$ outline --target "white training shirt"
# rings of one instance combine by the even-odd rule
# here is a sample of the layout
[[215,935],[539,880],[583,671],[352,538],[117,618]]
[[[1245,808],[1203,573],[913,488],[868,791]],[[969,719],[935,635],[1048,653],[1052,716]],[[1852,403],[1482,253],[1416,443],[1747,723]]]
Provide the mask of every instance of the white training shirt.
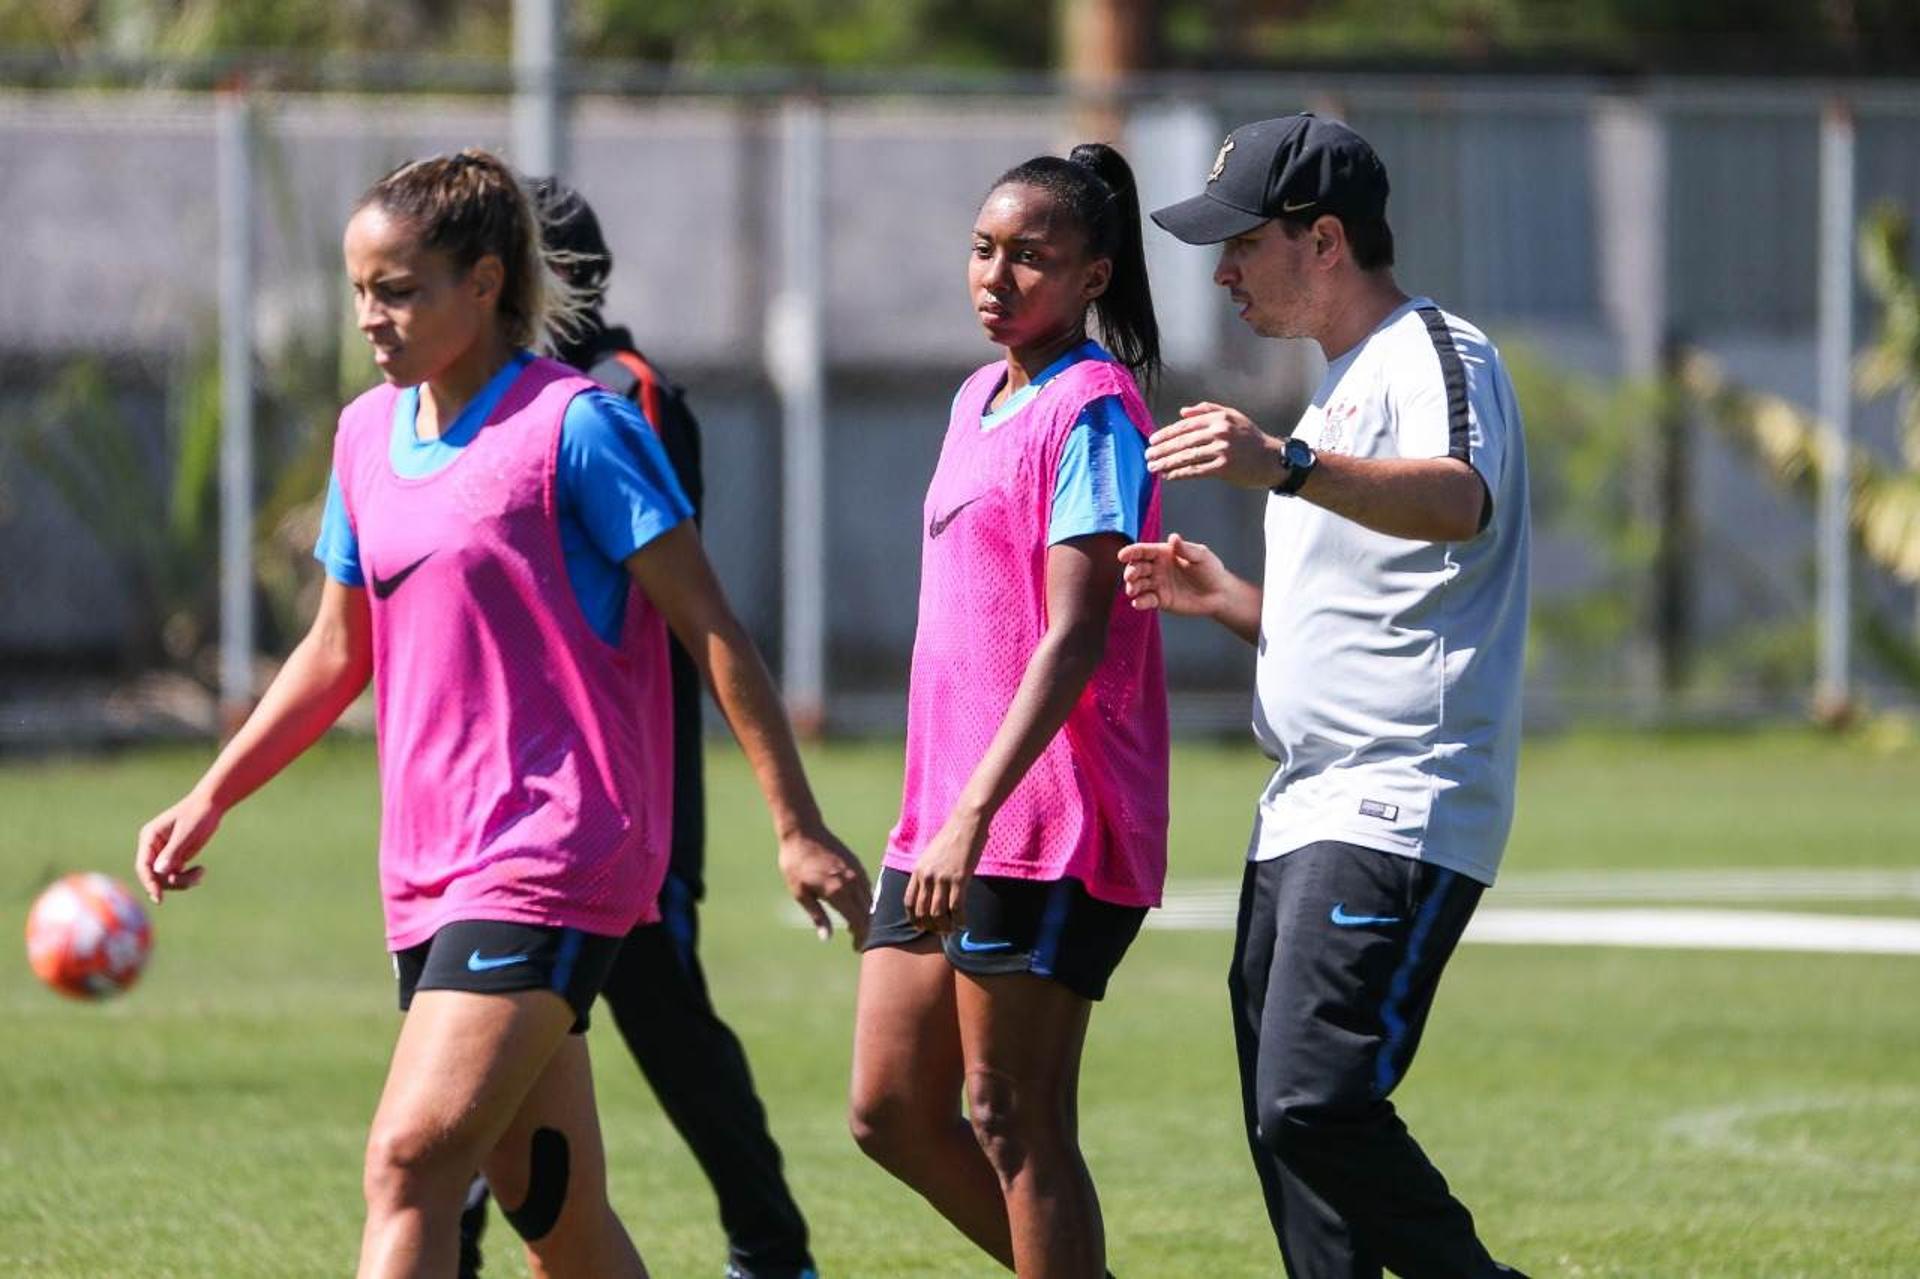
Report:
[[1293,432],[1321,453],[1380,458],[1462,458],[1483,476],[1491,501],[1489,520],[1474,539],[1453,543],[1419,542],[1378,534],[1299,497],[1269,496],[1265,520],[1266,562],[1253,727],[1261,746],[1279,764],[1260,803],[1249,856],[1262,861],[1323,840],[1341,841],[1428,861],[1491,885],[1512,823],[1527,605],[1528,490],[1520,416],[1499,356],[1482,332],[1417,297],[1393,311],[1366,339],[1334,361]]

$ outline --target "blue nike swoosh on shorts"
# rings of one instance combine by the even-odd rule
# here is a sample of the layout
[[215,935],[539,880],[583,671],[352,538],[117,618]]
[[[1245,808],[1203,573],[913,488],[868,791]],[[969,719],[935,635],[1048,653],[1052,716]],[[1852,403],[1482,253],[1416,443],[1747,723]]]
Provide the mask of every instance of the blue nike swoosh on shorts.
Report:
[[1402,922],[1400,917],[1364,915],[1355,915],[1347,913],[1343,901],[1334,905],[1330,914],[1331,923],[1341,927],[1357,927],[1373,925],[1388,925]]
[[479,973],[524,963],[531,959],[531,954],[526,952],[512,955],[495,957],[485,957],[476,949],[467,957],[466,966],[470,972]]
[[984,942],[976,942],[972,940],[970,932],[963,932],[959,939],[959,945],[963,952],[976,953],[1011,949],[1013,945],[1011,941],[1003,940]]

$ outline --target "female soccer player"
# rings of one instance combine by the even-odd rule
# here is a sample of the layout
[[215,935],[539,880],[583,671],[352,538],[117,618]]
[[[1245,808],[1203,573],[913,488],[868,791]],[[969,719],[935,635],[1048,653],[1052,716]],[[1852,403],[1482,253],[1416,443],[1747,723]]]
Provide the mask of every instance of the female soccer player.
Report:
[[862,934],[868,890],[860,864],[822,824],[771,680],[716,585],[661,447],[635,412],[568,368],[525,350],[569,296],[542,256],[539,223],[519,180],[491,154],[469,151],[406,164],[375,183],[354,209],[343,244],[359,322],[385,380],[343,410],[319,555],[329,572],[317,618],[250,718],[191,792],[140,831],[136,870],[153,899],[197,883],[203,868],[191,864],[226,812],[310,746],[372,677],[376,687],[382,806],[380,879],[404,1018],[367,1147],[361,1278],[453,1273],[461,1199],[476,1166],[485,1171],[541,1276],[641,1276],[645,1268],[609,1206],[585,1040],[577,1035],[625,932],[652,914],[667,855],[670,734],[664,620],[700,665],[753,765],[774,817],[787,885],[823,929],[825,898]]
[[[1145,441],[1153,426],[1135,380],[1157,370],[1158,348],[1132,174],[1115,150],[1095,143],[1016,166],[989,190],[973,231],[968,283],[983,329],[1006,354],[968,378],[955,397],[940,460],[927,497],[918,628],[912,665],[903,810],[889,843],[861,968],[850,1119],[861,1148],[924,1196],[975,1243],[1026,1279],[1086,1279],[1104,1273],[1104,1241],[1097,1198],[1076,1141],[1076,1081],[1090,1011],[1162,888],[1165,867],[1168,739],[1160,633],[1121,597],[1118,553],[1134,529],[1158,527],[1158,490],[1145,465]],[[1088,340],[1090,310],[1108,346]]]

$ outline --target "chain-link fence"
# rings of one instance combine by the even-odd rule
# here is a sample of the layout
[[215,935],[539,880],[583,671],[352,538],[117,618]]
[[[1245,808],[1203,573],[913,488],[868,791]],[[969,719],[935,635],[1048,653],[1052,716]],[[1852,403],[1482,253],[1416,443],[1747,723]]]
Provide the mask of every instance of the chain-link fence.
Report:
[[[1520,368],[1539,492],[1536,712],[1694,707],[1729,714],[1793,706],[1811,679],[1811,511],[1736,443],[1644,390],[1671,349],[1710,351],[1736,381],[1814,405],[1820,109],[1837,92],[1854,107],[1859,204],[1920,205],[1920,85],[1773,85],[1565,80],[1233,77],[1135,84],[1124,139],[1149,204],[1188,194],[1234,123],[1308,107],[1342,115],[1372,139],[1391,173],[1400,282],[1485,327]],[[195,646],[140,638],[208,604],[189,584],[156,585],[126,519],[103,519],[99,504],[121,505],[190,558],[212,494],[195,480],[206,433],[194,431],[216,328],[215,98],[211,93],[43,88],[0,95],[0,368],[0,683],[186,661]],[[895,723],[913,633],[919,508],[954,386],[990,357],[963,294],[966,230],[991,178],[1022,159],[1075,141],[1076,104],[1046,82],[894,83],[812,93],[822,118],[826,669],[831,719],[852,726]],[[780,409],[768,372],[768,310],[781,276],[780,94],[646,83],[646,94],[586,93],[573,107],[570,176],[598,207],[616,258],[608,314],[690,390],[707,435],[710,548],[737,606],[778,664],[783,602]],[[420,92],[256,94],[253,227],[265,649],[287,644],[314,574],[303,562],[334,406],[370,373],[349,324],[337,245],[347,207],[369,181],[406,156],[467,145],[507,145],[507,100],[483,93]],[[1208,281],[1212,257],[1148,230],[1171,367],[1155,407],[1163,415],[1204,392],[1282,427],[1319,374],[1315,350],[1245,334]],[[1166,630],[1177,705],[1200,722],[1240,720],[1252,655],[1212,628],[1174,622]],[[1243,571],[1259,564],[1259,501],[1204,485],[1168,494],[1167,525],[1214,544]],[[77,503],[43,457],[68,425],[137,439],[141,462]],[[1905,586],[1862,565],[1863,605],[1912,617]],[[1892,412],[1863,405],[1860,438],[1893,457]],[[1688,661],[1665,681],[1633,652],[1678,644]],[[1897,661],[1863,669],[1876,698],[1904,696]],[[1686,602],[1679,620],[1659,617],[1660,575]],[[1654,502],[1655,472],[1680,464],[1683,481]],[[1865,343],[1876,314],[1862,295],[1855,329]]]

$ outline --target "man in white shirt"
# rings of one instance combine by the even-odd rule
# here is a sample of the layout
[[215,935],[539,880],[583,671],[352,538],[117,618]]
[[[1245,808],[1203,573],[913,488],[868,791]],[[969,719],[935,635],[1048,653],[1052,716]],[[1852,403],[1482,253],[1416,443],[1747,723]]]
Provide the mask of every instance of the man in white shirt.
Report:
[[1254,734],[1278,765],[1257,806],[1230,980],[1249,1142],[1283,1259],[1292,1276],[1378,1279],[1384,1267],[1408,1279],[1517,1275],[1488,1256],[1466,1210],[1408,1132],[1388,1097],[1407,1071],[1443,968],[1485,887],[1493,882],[1511,823],[1525,634],[1528,546],[1527,483],[1520,417],[1497,352],[1477,329],[1396,285],[1384,166],[1366,142],[1342,124],[1300,114],[1240,127],[1224,143],[1201,194],[1152,214],[1157,224],[1188,243],[1222,245],[1215,277],[1258,334],[1316,339],[1330,363],[1324,380],[1291,433],[1271,436],[1234,407],[1201,402],[1151,437],[1149,467],[1167,480],[1209,477],[1268,491],[1263,585],[1236,578],[1203,546],[1177,537],[1124,550],[1126,588],[1135,606],[1212,618],[1258,648]]

